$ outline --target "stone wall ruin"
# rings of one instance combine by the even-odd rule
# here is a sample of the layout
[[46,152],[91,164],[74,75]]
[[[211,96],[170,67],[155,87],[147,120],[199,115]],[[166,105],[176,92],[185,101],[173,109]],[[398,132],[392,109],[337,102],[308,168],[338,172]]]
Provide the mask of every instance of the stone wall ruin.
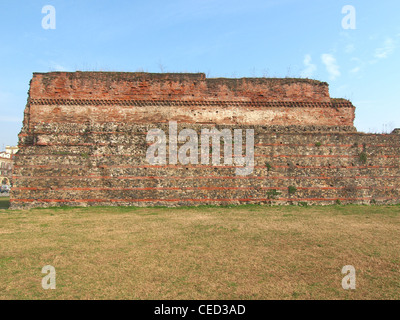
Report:
[[[368,134],[357,132],[354,126],[355,107],[347,100],[330,98],[328,84],[310,79],[271,79],[265,78],[219,79],[207,79],[204,74],[168,73],[163,74],[102,72],[52,72],[48,73],[34,73],[30,85],[28,101],[25,109],[23,127],[19,136],[19,151],[15,158],[13,177],[14,184],[10,200],[12,208],[67,205],[72,206],[104,205],[167,206],[208,204],[219,205],[247,203],[295,204],[374,203],[390,204],[399,203],[399,156],[400,136],[396,131],[392,134]],[[146,160],[146,133],[155,127],[168,132],[169,121],[177,121],[178,129],[191,128],[199,132],[204,128],[255,129],[255,165],[252,174],[244,177],[235,175],[235,166],[222,164],[218,166],[197,164],[150,165]]]

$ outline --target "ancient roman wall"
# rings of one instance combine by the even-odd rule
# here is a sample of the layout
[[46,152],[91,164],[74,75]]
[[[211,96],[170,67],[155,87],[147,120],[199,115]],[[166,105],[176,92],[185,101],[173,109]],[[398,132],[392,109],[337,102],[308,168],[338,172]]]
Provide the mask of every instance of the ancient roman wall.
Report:
[[[24,121],[20,136],[20,150],[16,157],[13,176],[15,184],[11,196],[11,207],[67,205],[181,205],[259,203],[287,204],[292,203],[325,204],[340,203],[399,203],[400,172],[399,167],[400,134],[366,134],[357,132],[353,126],[354,106],[346,100],[329,98],[328,84],[306,79],[206,79],[203,74],[84,73],[33,74]],[[255,135],[254,157],[255,163],[253,172],[247,176],[235,175],[235,165],[183,164],[152,165],[145,159],[149,145],[145,135],[153,128],[162,129],[167,135],[170,120],[178,122],[178,132],[184,128],[192,128],[199,134],[203,128],[232,129],[254,129]]]

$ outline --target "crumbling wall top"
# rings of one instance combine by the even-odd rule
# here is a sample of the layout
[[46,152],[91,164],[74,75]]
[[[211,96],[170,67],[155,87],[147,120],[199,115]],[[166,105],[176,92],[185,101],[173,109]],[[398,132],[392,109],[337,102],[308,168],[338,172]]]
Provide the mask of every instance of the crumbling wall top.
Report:
[[50,72],[48,73],[33,73],[29,95],[33,99],[92,99],[151,100],[173,100],[196,101],[274,101],[307,102],[330,102],[328,83],[308,79],[286,78],[211,78],[207,79],[204,73],[156,73],[134,72]]

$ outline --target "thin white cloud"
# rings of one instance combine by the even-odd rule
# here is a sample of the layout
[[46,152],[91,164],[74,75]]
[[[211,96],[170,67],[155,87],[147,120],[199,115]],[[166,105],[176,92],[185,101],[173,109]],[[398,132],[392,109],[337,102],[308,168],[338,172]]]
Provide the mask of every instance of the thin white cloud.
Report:
[[306,68],[301,72],[301,77],[306,78],[312,78],[314,74],[317,69],[316,65],[311,63],[312,59],[310,54],[306,54],[304,58],[303,63]]
[[350,70],[349,72],[353,74],[357,74],[358,73],[364,69],[365,64],[361,59],[357,57],[354,57],[350,59],[352,60],[350,61],[355,62],[355,66],[351,69]]
[[355,45],[351,43],[352,44],[347,44],[345,48],[345,53],[348,53],[349,54],[354,52],[355,50]]
[[51,71],[68,71],[68,68],[56,62],[52,61],[49,62]]
[[7,116],[3,116],[0,118],[0,122],[9,122],[13,123],[18,122],[22,122],[22,118],[18,117]]
[[359,67],[356,67],[350,70],[350,73],[358,73],[361,69],[361,67],[357,66]]
[[332,80],[334,80],[341,75],[341,72],[339,70],[339,66],[337,65],[336,58],[331,54],[322,54],[321,57],[323,63],[326,67],[328,73],[329,73],[331,81]]
[[374,57],[378,59],[385,59],[390,55],[394,53],[396,46],[396,41],[395,41],[391,38],[387,38],[384,43],[382,47],[376,49],[375,52]]
[[350,59],[353,65],[354,66],[350,68],[349,71],[350,74],[355,75],[359,74],[360,72],[364,70],[365,64],[361,59],[357,57],[354,57]]

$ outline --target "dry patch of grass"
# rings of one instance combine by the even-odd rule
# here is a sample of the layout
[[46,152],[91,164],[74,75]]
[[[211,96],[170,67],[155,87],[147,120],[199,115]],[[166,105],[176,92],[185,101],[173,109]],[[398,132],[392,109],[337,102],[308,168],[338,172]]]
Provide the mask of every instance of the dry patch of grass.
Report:
[[[0,299],[400,299],[400,236],[400,206],[353,206],[297,207],[239,206],[235,207],[161,208],[61,208],[22,210],[18,211],[0,210]],[[47,264],[56,268],[56,290],[44,290],[41,286],[41,270]],[[346,265],[353,265],[356,269],[356,290],[343,290],[341,268]]]

